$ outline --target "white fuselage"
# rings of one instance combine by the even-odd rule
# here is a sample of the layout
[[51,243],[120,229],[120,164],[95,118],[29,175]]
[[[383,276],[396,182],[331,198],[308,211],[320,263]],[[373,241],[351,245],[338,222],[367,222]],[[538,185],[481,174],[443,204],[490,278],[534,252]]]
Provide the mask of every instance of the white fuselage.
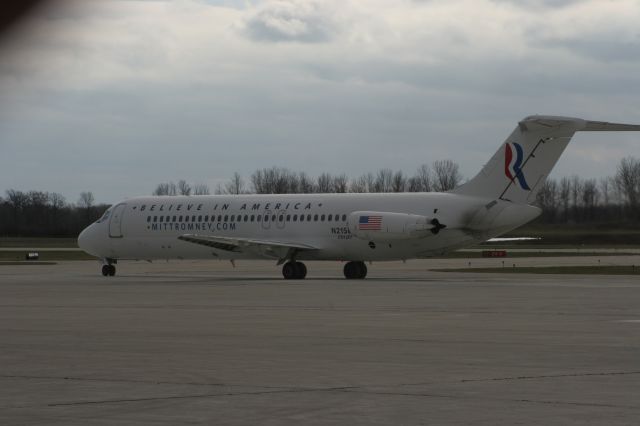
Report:
[[[253,248],[248,245],[246,250],[228,250],[196,244],[178,238],[185,235],[224,237],[310,246],[314,250],[300,250],[295,257],[301,260],[395,260],[434,256],[477,243],[506,232],[535,218],[541,212],[538,208],[527,205],[450,193],[406,193],[360,194],[340,194],[236,195],[140,197],[128,199],[111,207],[102,219],[88,227],[79,237],[79,244],[86,251],[102,259],[207,259],[278,258],[268,251]],[[434,219],[447,226],[437,233],[425,232],[418,234],[395,234],[384,232],[385,228],[379,232],[354,232],[358,225],[354,212],[397,213]]]

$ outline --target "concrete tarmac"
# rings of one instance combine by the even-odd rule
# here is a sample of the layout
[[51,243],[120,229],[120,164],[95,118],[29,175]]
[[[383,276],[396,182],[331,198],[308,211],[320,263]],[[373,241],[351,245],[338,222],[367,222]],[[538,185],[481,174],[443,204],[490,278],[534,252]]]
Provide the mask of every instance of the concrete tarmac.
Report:
[[[97,262],[69,262],[40,266],[0,266],[0,425],[123,425],[162,424],[269,425],[398,425],[445,424],[502,425],[525,424],[564,425],[637,425],[640,421],[640,281],[632,276],[529,275],[441,273],[427,271],[435,267],[467,266],[464,260],[374,263],[365,281],[343,280],[340,263],[307,263],[310,277],[303,281],[284,281],[273,262],[239,262],[236,269],[223,262],[119,263],[117,277],[101,277]],[[606,258],[606,262],[637,263],[637,258]],[[582,258],[565,258],[568,263],[587,261]],[[487,258],[485,264],[499,264],[501,260]],[[530,260],[516,259],[521,266]]]

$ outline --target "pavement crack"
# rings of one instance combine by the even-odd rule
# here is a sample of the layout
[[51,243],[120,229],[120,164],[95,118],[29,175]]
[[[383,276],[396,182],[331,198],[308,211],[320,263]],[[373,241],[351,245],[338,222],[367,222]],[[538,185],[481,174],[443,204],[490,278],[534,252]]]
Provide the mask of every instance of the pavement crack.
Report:
[[620,371],[618,372],[603,372],[581,373],[572,373],[558,374],[542,375],[520,376],[490,378],[476,379],[464,379],[460,380],[461,383],[478,382],[501,381],[529,380],[558,378],[579,377],[606,376],[636,375],[640,373],[640,371],[630,371],[628,372]]
[[54,380],[77,381],[97,382],[114,383],[136,383],[143,384],[166,385],[179,385],[202,386],[229,386],[228,384],[222,383],[183,382],[177,381],[159,381],[149,380],[127,379],[92,378],[67,376],[49,376],[27,375],[0,375],[0,378],[13,379],[42,380]]
[[608,404],[593,402],[582,402],[572,401],[550,400],[522,399],[516,398],[506,398],[460,395],[441,394],[418,392],[414,393],[410,392],[403,392],[381,391],[368,390],[364,389],[343,390],[344,392],[351,393],[388,396],[417,397],[451,399],[456,400],[479,400],[522,403],[526,403],[552,405],[563,405],[576,406],[593,407],[640,410],[639,406],[628,405]]
[[354,387],[344,386],[346,387],[318,388],[295,388],[275,389],[251,391],[227,392],[184,395],[174,395],[158,397],[128,398],[105,400],[73,401],[71,402],[51,403],[46,405],[50,407],[65,406],[73,406],[99,404],[107,404],[128,403],[167,400],[194,399],[199,398],[209,398],[231,396],[245,396],[270,394],[289,393],[321,392],[342,391],[346,391]]

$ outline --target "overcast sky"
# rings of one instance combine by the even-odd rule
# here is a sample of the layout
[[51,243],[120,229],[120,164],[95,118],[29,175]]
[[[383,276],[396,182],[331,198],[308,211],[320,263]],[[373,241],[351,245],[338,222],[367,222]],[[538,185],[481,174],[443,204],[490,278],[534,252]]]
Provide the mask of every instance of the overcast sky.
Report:
[[[393,1],[389,0],[171,1],[60,1],[36,13],[22,29],[0,45],[0,189],[60,191],[73,203],[81,191],[94,191],[97,201],[106,202],[150,193],[159,182],[182,179],[214,186],[237,171],[247,178],[256,169],[275,165],[315,175],[325,171],[355,176],[387,166],[411,174],[420,164],[448,158],[459,162],[463,176],[470,178],[479,170],[522,117],[536,113],[577,116],[591,119],[640,123],[640,3],[636,0],[455,0]],[[553,174],[598,177],[613,174],[619,159],[626,155],[640,156],[640,135],[622,133],[577,134]]]

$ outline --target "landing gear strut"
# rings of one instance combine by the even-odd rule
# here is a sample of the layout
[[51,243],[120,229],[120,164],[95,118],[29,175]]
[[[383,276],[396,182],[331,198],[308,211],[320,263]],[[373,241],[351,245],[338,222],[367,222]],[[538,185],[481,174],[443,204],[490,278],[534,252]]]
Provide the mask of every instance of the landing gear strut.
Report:
[[344,269],[344,274],[345,278],[350,279],[364,279],[367,274],[367,268],[364,262],[360,261],[350,261],[345,264]]
[[289,261],[283,265],[282,272],[284,279],[305,279],[307,272],[307,268],[303,263],[295,261]]

